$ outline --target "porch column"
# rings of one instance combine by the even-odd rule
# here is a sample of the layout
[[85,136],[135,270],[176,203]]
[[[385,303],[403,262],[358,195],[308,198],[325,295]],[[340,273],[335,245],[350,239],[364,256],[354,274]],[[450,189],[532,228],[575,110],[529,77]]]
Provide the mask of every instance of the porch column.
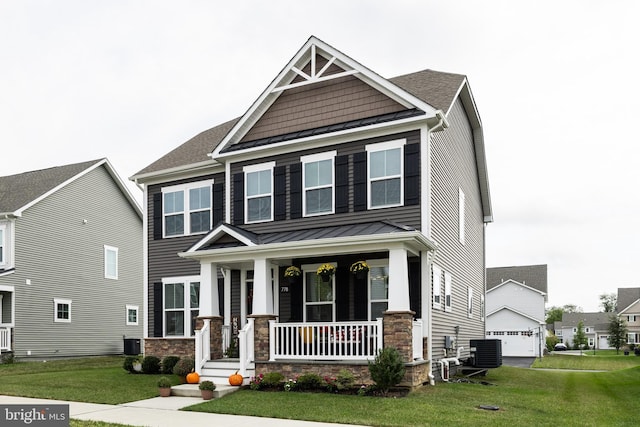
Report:
[[407,252],[405,248],[394,248],[389,250],[389,278],[388,301],[388,311],[409,311],[410,309]]
[[254,260],[254,279],[253,298],[252,315],[270,315],[274,314],[273,305],[273,293],[271,271],[271,265],[266,258],[258,258]]
[[200,316],[219,316],[218,280],[217,271],[217,265],[213,263],[201,261],[201,267],[200,302],[200,306],[199,310]]

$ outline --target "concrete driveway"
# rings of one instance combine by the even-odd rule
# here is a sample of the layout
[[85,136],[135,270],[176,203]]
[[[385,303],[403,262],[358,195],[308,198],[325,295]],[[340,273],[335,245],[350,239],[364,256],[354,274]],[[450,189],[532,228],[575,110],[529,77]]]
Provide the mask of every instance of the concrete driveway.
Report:
[[502,356],[502,364],[506,366],[519,367],[526,368],[530,368],[532,364],[535,360],[535,357],[506,357]]

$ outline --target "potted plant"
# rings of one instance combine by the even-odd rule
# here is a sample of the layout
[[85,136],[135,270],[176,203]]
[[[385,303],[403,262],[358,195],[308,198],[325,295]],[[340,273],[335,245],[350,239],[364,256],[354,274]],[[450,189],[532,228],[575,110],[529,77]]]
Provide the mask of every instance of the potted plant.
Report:
[[335,268],[332,264],[326,263],[317,268],[317,275],[321,277],[322,281],[325,282],[329,281],[331,277],[335,274]]
[[365,277],[369,270],[369,266],[366,262],[367,261],[362,261],[357,261],[353,263],[350,267],[350,272],[355,275],[358,279],[361,279]]
[[169,397],[171,393],[171,382],[167,377],[163,376],[159,378],[157,383],[161,397]]
[[213,393],[216,388],[216,385],[211,381],[207,380],[200,382],[199,387],[203,400],[211,400],[213,397]]
[[285,271],[284,276],[286,280],[290,283],[295,283],[301,275],[302,274],[301,269],[295,266],[289,266]]

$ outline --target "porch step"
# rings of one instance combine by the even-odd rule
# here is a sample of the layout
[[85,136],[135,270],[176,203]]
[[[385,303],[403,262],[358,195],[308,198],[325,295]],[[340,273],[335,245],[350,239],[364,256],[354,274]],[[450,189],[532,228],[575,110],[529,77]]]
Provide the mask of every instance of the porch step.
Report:
[[[229,376],[239,371],[239,366],[240,364],[238,359],[228,358],[223,359],[211,360],[206,362],[203,367],[201,377],[205,377],[215,383],[216,385],[221,384],[228,385],[228,380]],[[252,362],[244,376],[243,385],[248,385],[252,376],[255,376],[255,366]]]
[[[199,388],[198,384],[180,384],[182,385],[172,386],[171,389],[171,396],[194,397],[201,397],[201,392]],[[214,390],[213,397],[215,398],[219,398],[236,391],[240,388],[239,387],[231,386],[227,384],[223,384],[219,382],[213,381],[216,385],[216,390]],[[213,380],[208,378],[202,378],[201,376],[201,381],[208,380]]]

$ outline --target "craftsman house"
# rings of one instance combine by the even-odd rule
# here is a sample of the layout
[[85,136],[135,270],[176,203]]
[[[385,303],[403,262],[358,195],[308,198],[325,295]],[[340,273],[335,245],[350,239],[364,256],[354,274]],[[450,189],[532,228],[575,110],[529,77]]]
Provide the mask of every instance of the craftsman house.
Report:
[[348,366],[357,377],[369,380],[367,364],[384,345],[398,348],[408,368],[404,383],[412,386],[435,380],[444,364],[455,364],[468,355],[469,339],[484,338],[484,225],[492,220],[482,126],[466,76],[425,70],[387,80],[321,40],[311,37],[242,116],[202,132],[130,178],[144,187],[146,244],[145,354],[195,354],[197,371],[212,378],[237,369],[246,377],[275,370],[287,375],[311,371],[327,375]]
[[122,354],[124,349],[123,336],[140,339],[142,335],[142,316],[143,298],[140,288],[143,278],[141,229],[143,220],[141,208],[106,158],[0,177],[0,353],[22,359],[39,359],[57,357]]

